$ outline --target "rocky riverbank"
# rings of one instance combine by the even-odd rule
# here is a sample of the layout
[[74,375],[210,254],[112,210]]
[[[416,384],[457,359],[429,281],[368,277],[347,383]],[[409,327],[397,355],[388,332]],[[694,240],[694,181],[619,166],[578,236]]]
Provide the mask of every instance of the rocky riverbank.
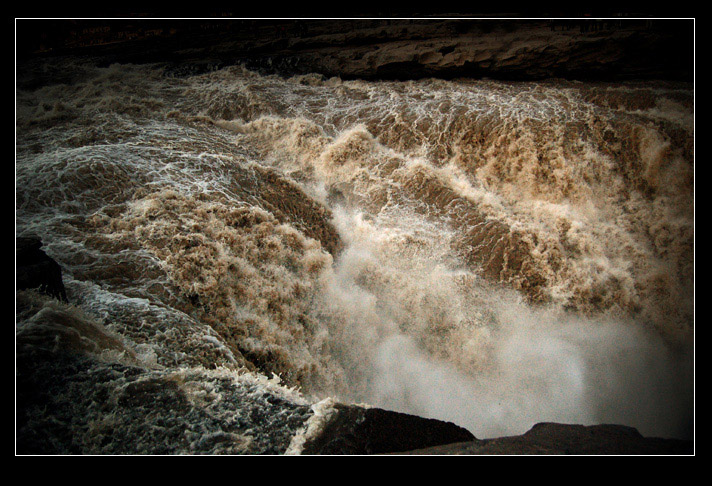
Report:
[[693,71],[693,30],[691,21],[677,20],[489,20],[485,19],[341,20],[266,21],[246,20],[210,20],[186,22],[135,19],[131,20],[76,21],[60,24],[26,24],[19,42],[21,58],[63,54],[97,56],[107,63],[175,62],[175,74],[195,73],[226,65],[243,64],[262,71],[289,75],[315,73],[347,79],[415,79],[428,77],[449,78],[457,77],[515,79],[540,79],[551,78],[625,80],[630,79],[662,79],[691,80]]
[[523,435],[457,443],[406,452],[405,454],[424,455],[683,455],[694,454],[694,441],[644,437],[634,428],[621,425],[601,425],[587,426],[571,424],[538,423]]

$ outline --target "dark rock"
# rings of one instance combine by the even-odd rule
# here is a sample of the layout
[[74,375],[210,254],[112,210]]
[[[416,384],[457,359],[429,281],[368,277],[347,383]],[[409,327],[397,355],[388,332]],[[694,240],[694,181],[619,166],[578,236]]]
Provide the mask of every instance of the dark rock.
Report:
[[41,239],[34,237],[18,237],[16,241],[16,290],[34,289],[67,303],[66,291],[63,284],[61,268],[58,263],[41,250],[42,244]]
[[330,421],[319,436],[305,444],[302,454],[373,454],[404,451],[456,442],[476,440],[474,436],[468,431],[452,423],[375,408],[364,408],[355,406],[336,404],[337,414]]
[[406,454],[441,455],[503,455],[536,454],[603,455],[682,455],[695,453],[693,441],[686,440],[643,437],[636,429],[628,426],[607,424],[588,426],[570,424],[538,423],[523,435],[465,442],[461,443],[410,451]]
[[[676,19],[665,20],[623,19],[612,21],[581,19],[572,21],[471,19],[361,20],[265,21],[142,21],[99,20],[48,24],[25,22],[18,29],[18,37],[23,39],[20,59],[42,56],[69,54],[94,56],[104,65],[122,63],[167,62],[166,76],[182,76],[203,73],[225,66],[243,63],[251,69],[286,75],[314,72],[346,79],[395,79],[481,77],[521,80],[552,78],[625,80],[642,78],[692,80],[694,61],[694,26],[692,20]],[[43,80],[18,80],[19,86],[35,86],[54,82],[52,75]],[[86,29],[95,33],[82,36]]]

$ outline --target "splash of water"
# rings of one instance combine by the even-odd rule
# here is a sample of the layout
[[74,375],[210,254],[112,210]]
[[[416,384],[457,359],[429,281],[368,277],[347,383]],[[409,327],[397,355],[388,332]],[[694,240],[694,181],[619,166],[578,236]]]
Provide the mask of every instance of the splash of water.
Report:
[[64,266],[71,298],[158,367],[219,366],[277,375],[315,400],[333,397],[454,421],[482,437],[521,433],[536,422],[625,423],[651,435],[689,436],[691,427],[694,240],[691,90],[684,84],[507,83],[488,81],[345,82],[313,76],[284,79],[233,68],[186,78],[163,78],[160,66],[114,66],[102,69],[69,64],[78,73],[74,82],[18,91],[17,233],[41,233],[48,252]]

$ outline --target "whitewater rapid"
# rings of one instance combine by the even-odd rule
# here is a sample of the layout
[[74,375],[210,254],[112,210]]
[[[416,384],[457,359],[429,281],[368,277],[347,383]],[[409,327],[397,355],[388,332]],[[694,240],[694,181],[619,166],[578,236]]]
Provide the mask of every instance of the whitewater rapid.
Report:
[[[60,311],[87,319],[111,333],[140,365],[157,372],[191,369],[245,370],[267,378],[277,375],[285,387],[295,387],[306,404],[332,398],[452,421],[482,438],[523,433],[536,422],[619,423],[635,426],[645,435],[689,437],[692,431],[694,303],[694,122],[692,85],[666,82],[586,83],[572,81],[514,82],[433,79],[403,82],[349,81],[312,75],[284,78],[231,67],[200,75],[173,77],[160,65],[99,67],[66,58],[60,64],[28,66],[17,79],[16,235],[39,234],[47,252],[63,266],[70,306]],[[18,316],[19,328],[37,317]]]

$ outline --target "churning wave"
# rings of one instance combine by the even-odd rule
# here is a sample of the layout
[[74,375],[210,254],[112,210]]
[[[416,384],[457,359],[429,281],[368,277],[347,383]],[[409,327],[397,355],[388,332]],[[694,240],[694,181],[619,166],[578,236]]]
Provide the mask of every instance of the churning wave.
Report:
[[161,65],[99,67],[64,59],[63,76],[54,80],[40,64],[17,79],[16,234],[41,234],[47,252],[62,265],[70,303],[18,315],[18,328],[28,333],[52,312],[102,328],[111,338],[97,340],[91,353],[125,350],[123,355],[158,374],[199,369],[206,375],[244,369],[256,377],[276,375],[307,404],[331,397],[455,422],[481,437],[519,434],[539,421],[628,424],[648,435],[684,437],[691,435],[694,250],[693,90],[689,84],[664,82],[584,83],[571,81],[507,82],[485,80],[347,81],[315,75],[281,78],[232,67],[196,76],[169,77]]

